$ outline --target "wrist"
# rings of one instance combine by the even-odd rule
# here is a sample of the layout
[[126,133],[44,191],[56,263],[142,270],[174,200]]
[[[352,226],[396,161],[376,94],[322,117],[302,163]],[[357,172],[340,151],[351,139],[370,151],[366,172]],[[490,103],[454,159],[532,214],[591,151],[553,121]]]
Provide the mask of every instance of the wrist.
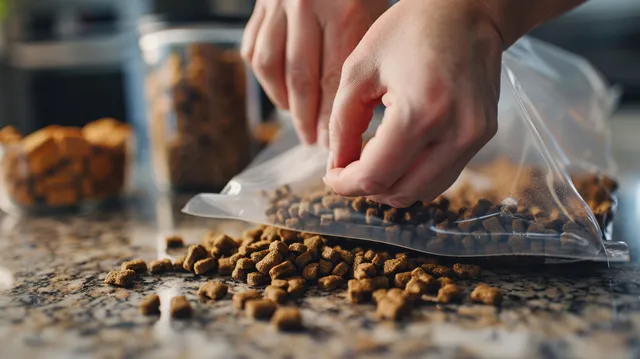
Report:
[[493,24],[501,37],[504,50],[511,45],[519,38],[537,26],[560,15],[565,12],[585,2],[585,0],[547,0],[529,1],[507,0],[469,0],[483,12]]

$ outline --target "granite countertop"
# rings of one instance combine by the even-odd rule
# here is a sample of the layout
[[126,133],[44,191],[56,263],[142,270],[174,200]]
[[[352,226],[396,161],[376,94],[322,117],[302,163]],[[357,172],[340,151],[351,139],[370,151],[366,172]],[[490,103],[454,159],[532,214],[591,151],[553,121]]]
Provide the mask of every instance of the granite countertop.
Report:
[[[482,281],[503,288],[505,300],[501,308],[465,304],[420,307],[409,320],[399,323],[385,323],[376,321],[373,305],[349,305],[342,294],[312,293],[300,302],[307,330],[293,334],[278,333],[267,322],[253,321],[234,311],[228,301],[213,303],[198,302],[194,294],[202,280],[187,273],[168,277],[146,276],[130,290],[103,286],[104,275],[123,261],[135,258],[149,260],[166,256],[162,240],[165,234],[177,233],[196,243],[207,230],[214,228],[234,234],[247,228],[247,224],[190,217],[179,212],[184,199],[148,198],[130,201],[119,208],[97,214],[30,218],[6,216],[0,218],[0,358],[260,358],[394,358],[398,357],[443,358],[640,358],[640,266],[635,262],[614,265],[579,263],[523,268],[493,268],[485,271]],[[621,187],[619,215],[615,221],[614,236],[629,243],[633,258],[638,258],[635,227],[640,209],[637,205],[639,159],[632,154],[638,149],[623,146],[615,149],[623,171],[620,177]],[[186,294],[196,310],[194,320],[172,321],[168,316],[142,317],[136,306],[142,297],[151,293],[159,293],[165,313],[169,297]],[[640,125],[625,124],[617,127],[624,133]],[[231,283],[236,290],[242,287]]]

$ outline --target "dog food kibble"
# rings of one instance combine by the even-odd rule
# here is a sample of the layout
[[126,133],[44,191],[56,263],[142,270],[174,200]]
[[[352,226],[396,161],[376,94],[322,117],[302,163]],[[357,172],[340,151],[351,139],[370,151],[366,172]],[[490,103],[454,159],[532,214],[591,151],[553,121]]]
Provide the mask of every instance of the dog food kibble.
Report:
[[228,285],[218,282],[207,282],[202,284],[198,290],[197,295],[208,298],[213,300],[217,300],[221,299],[227,295],[228,289]]
[[168,236],[165,238],[165,242],[166,248],[171,249],[180,248],[184,247],[184,241],[182,237],[178,235],[170,235],[172,236]]
[[[278,319],[276,307],[296,298],[303,297],[308,289],[318,289],[324,291],[344,291],[347,301],[354,303],[376,303],[378,317],[385,320],[398,320],[409,315],[413,307],[430,300],[425,294],[433,295],[437,293],[436,302],[449,303],[462,300],[463,289],[454,283],[453,277],[474,279],[480,275],[481,267],[458,263],[451,268],[437,263],[437,259],[430,257],[419,257],[412,254],[357,247],[352,247],[353,242],[264,226],[246,232],[238,239],[218,233],[209,233],[203,241],[203,245],[190,246],[185,257],[178,258],[173,264],[167,259],[153,260],[148,267],[152,273],[170,273],[185,272],[187,268],[195,280],[199,280],[198,274],[216,274],[221,277],[231,277],[252,287],[267,287],[263,290],[251,290],[235,293],[232,300],[233,307],[245,311],[247,316],[257,318],[272,318],[274,323],[283,321],[282,328],[288,327],[288,320],[299,323],[299,312],[290,319],[286,307]],[[229,289],[227,285],[216,281],[203,281],[196,295],[213,300],[219,300],[225,297]],[[105,280],[106,285],[129,286],[139,277],[137,273],[130,269],[109,272]],[[501,297],[499,290],[485,285],[475,289],[471,295],[473,301],[497,305]],[[185,309],[172,309],[172,317],[188,316],[192,309],[186,298],[172,300],[172,307]],[[143,269],[141,261],[132,261],[122,265],[127,268]],[[366,206],[374,205],[365,201]],[[297,324],[290,327],[301,327]]]
[[132,286],[136,278],[136,272],[132,270],[128,269],[122,270],[115,270],[108,273],[104,281],[104,283],[108,285],[112,285],[122,287],[127,287]]
[[287,293],[284,289],[271,285],[267,287],[266,287],[264,291],[264,298],[265,298],[277,304],[284,304],[287,300]]
[[249,286],[253,287],[257,287],[267,285],[269,282],[269,277],[266,275],[259,272],[253,272],[247,274],[247,282]]
[[194,271],[195,274],[199,275],[203,275],[208,273],[214,271],[217,264],[217,262],[212,258],[207,258],[199,260],[195,263],[193,267]]
[[123,262],[121,266],[121,270],[132,270],[137,273],[143,273],[147,271],[147,265],[144,261],[140,259],[136,259],[136,260],[129,261],[127,262]]
[[453,270],[458,278],[465,279],[474,279],[478,278],[481,274],[481,269],[478,265],[463,264],[457,263],[453,265]]
[[341,277],[333,275],[328,275],[330,276],[323,277],[318,279],[318,285],[321,290],[328,291],[332,291],[337,289],[343,286],[344,284],[344,279]]
[[276,304],[270,300],[266,299],[249,299],[245,304],[245,312],[247,316],[256,319],[268,319],[272,316],[276,309]]
[[455,284],[446,284],[438,290],[437,298],[436,299],[438,303],[442,303],[444,304],[460,300],[462,297],[463,292],[462,288]]
[[141,314],[146,315],[155,315],[160,314],[160,299],[158,295],[154,294],[151,294],[147,296],[140,302],[139,307]]
[[501,291],[497,288],[491,287],[485,284],[479,284],[472,292],[470,298],[474,302],[497,306],[501,304],[502,300],[502,295]]
[[195,245],[191,245],[188,249],[187,254],[183,262],[183,266],[184,270],[191,272],[193,271],[193,267],[196,262],[209,256],[208,255],[207,250],[201,245],[197,244]]
[[234,294],[232,299],[233,307],[240,310],[245,308],[245,304],[248,300],[261,298],[261,293],[255,290],[248,290],[250,291],[240,292]]
[[192,308],[189,302],[185,296],[176,296],[171,299],[170,304],[170,313],[172,318],[181,319],[188,318],[192,316]]
[[173,271],[173,264],[172,264],[170,259],[157,259],[159,260],[154,260],[149,263],[149,271],[153,274],[159,274]]
[[294,331],[301,330],[303,327],[301,314],[298,308],[290,307],[279,307],[275,312],[272,317],[271,322],[275,325],[278,330],[285,331]]

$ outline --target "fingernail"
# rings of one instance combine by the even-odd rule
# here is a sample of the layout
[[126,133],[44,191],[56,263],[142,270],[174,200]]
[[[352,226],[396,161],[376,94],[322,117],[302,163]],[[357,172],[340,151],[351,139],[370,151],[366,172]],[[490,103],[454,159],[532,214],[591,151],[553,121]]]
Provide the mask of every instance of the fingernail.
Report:
[[319,144],[324,147],[328,149],[329,147],[329,134],[328,130],[324,129],[321,129],[319,133],[318,140]]
[[327,172],[333,169],[333,152],[330,151],[328,157],[326,166],[326,170]]

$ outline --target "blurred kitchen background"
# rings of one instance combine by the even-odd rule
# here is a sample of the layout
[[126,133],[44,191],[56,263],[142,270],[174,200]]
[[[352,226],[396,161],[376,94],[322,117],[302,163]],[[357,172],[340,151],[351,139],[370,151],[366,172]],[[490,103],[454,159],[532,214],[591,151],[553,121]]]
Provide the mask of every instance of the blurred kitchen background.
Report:
[[[145,120],[144,70],[138,45],[140,26],[160,21],[170,23],[209,22],[236,26],[248,20],[254,0],[0,0],[0,125],[13,124],[26,133],[48,124],[79,125],[100,117],[109,116],[131,123],[142,137],[146,135]],[[591,0],[579,9],[536,30],[533,35],[585,56],[593,62],[611,82],[620,85],[624,91],[623,104],[631,106],[640,100],[640,0]],[[273,109],[263,94],[260,109],[260,118],[267,118]]]

